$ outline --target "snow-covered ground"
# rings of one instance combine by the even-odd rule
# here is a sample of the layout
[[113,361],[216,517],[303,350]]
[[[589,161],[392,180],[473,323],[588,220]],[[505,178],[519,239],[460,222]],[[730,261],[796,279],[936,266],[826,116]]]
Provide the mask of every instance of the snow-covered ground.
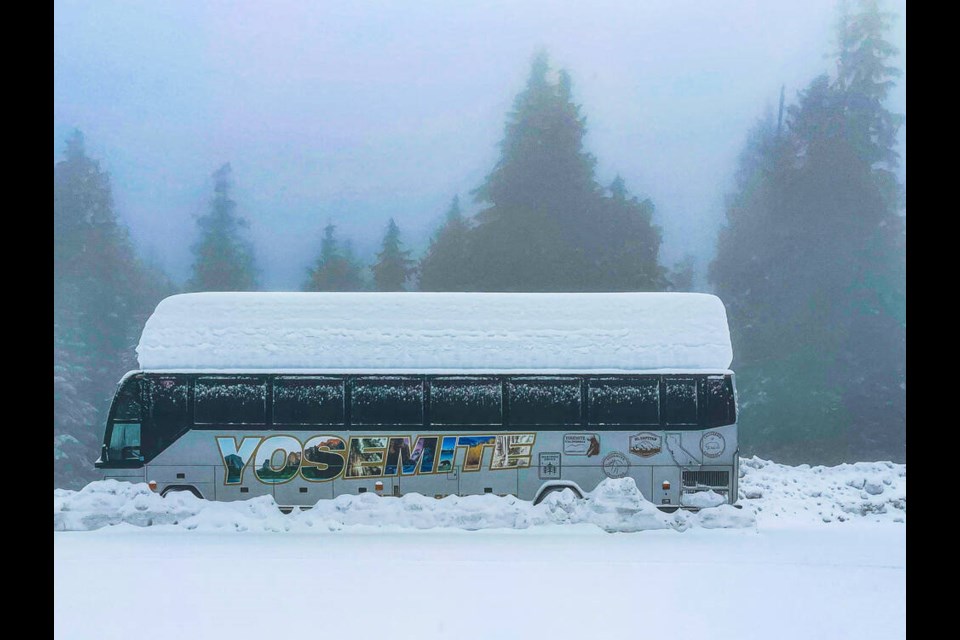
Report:
[[723,506],[693,514],[662,514],[640,498],[628,482],[608,482],[584,501],[559,493],[536,507],[514,499],[483,496],[439,500],[407,496],[399,500],[368,495],[344,497],[307,512],[282,515],[267,497],[234,504],[208,504],[186,495],[164,500],[132,484],[96,483],[79,492],[54,491],[55,633],[57,638],[261,638],[290,633],[342,637],[375,634],[399,638],[639,637],[706,638],[899,638],[905,635],[905,465],[867,462],[828,468],[789,467],[754,458],[741,461],[742,511]]

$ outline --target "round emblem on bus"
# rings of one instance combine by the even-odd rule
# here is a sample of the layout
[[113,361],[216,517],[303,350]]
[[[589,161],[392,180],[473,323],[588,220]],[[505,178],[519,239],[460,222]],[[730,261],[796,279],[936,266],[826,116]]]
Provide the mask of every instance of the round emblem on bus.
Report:
[[701,439],[700,447],[703,454],[708,457],[715,458],[721,455],[725,449],[725,439],[720,433],[712,431],[705,434]]
[[630,465],[629,461],[625,455],[619,452],[611,452],[602,460],[602,470],[607,477],[615,479],[622,478],[626,476],[629,470]]

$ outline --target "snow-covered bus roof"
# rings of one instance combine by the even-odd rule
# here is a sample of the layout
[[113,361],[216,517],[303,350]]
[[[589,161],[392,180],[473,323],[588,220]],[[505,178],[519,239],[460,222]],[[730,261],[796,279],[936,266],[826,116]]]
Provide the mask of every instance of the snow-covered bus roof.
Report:
[[282,292],[176,294],[161,301],[146,323],[137,350],[140,367],[146,371],[268,371],[467,372],[516,371],[533,372],[698,370],[727,371],[733,356],[724,305],[715,295],[691,293],[293,293]]

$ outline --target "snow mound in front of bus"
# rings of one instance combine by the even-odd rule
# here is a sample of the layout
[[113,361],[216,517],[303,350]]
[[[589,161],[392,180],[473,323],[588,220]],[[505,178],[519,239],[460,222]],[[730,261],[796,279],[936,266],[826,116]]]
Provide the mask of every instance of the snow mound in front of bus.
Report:
[[378,496],[372,493],[340,496],[331,500],[321,500],[311,510],[284,515],[270,495],[237,502],[215,502],[199,499],[189,493],[174,493],[162,498],[143,484],[131,484],[111,480],[92,483],[80,491],[54,490],[54,529],[62,531],[91,530],[121,524],[143,527],[165,525],[187,530],[286,532],[325,532],[367,528],[401,530],[447,529],[472,530],[495,529],[523,529],[560,525],[594,525],[608,532],[632,532],[657,529],[684,530],[693,527],[715,528],[749,527],[755,524],[753,513],[723,505],[694,514],[681,511],[671,514],[663,513],[643,497],[632,478],[606,480],[584,498],[577,498],[571,490],[551,493],[538,505],[511,496],[479,495],[438,499],[411,493],[399,498]]
[[144,527],[170,525],[189,530],[198,529],[222,529],[240,531],[285,531],[289,528],[272,497],[267,496],[229,503],[220,503],[200,499],[187,492],[176,492],[162,498],[144,483],[133,484],[110,479],[91,483],[79,491],[56,489],[54,493],[54,531],[84,531],[122,524]]
[[314,530],[336,530],[357,526],[408,529],[450,528],[468,530],[504,528],[517,529],[554,525],[594,525],[610,532],[630,532],[659,529],[683,530],[695,525],[711,528],[753,526],[753,515],[731,508],[734,514],[721,510],[715,515],[681,513],[669,514],[662,512],[644,498],[632,478],[606,479],[583,498],[579,498],[570,490],[549,493],[539,505],[510,496],[479,495],[469,496],[448,496],[439,500],[418,494],[408,494],[400,498],[381,497],[374,494],[342,495],[332,500],[320,500],[312,510],[294,514],[293,518],[298,524]]
[[786,465],[755,457],[741,459],[739,488],[741,504],[756,511],[761,526],[782,523],[840,523],[854,521],[865,521],[906,523],[906,464],[887,461],[846,463],[834,466]]
[[725,504],[693,513],[679,510],[671,514],[664,513],[643,497],[632,477],[618,479],[606,479],[583,499],[578,499],[570,490],[549,494],[538,507],[546,507],[555,522],[588,523],[596,525],[610,532],[627,532],[667,528],[681,531],[692,527],[713,528],[734,528],[751,527],[755,525],[755,517],[751,510],[740,510]]

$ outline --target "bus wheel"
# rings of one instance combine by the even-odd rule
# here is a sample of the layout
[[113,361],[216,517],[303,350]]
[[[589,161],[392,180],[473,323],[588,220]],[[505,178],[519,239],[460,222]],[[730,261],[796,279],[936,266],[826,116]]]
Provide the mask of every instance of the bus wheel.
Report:
[[191,493],[199,499],[203,499],[203,497],[199,491],[193,486],[189,485],[172,485],[165,488],[161,493],[161,497],[164,497],[168,494],[174,492],[181,492],[185,491]]
[[583,497],[581,492],[576,486],[568,485],[554,485],[546,488],[535,498],[533,504],[536,505],[543,501],[548,494],[562,491],[569,488],[579,500]]

